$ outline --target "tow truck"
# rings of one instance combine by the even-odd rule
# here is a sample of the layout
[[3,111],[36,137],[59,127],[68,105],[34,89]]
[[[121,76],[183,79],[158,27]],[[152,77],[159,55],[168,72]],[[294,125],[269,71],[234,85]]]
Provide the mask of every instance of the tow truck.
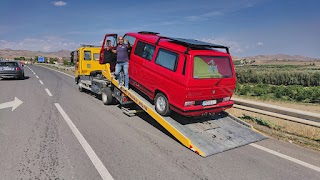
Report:
[[82,91],[86,89],[96,94],[101,95],[102,102],[106,105],[112,104],[116,100],[122,105],[135,103],[141,109],[134,110],[123,108],[122,109],[124,113],[130,116],[134,115],[135,113],[143,111],[148,114],[162,126],[171,134],[183,145],[193,151],[200,156],[205,157],[232,149],[265,139],[267,138],[259,133],[249,124],[231,115],[224,111],[220,113],[216,114],[197,117],[188,117],[173,113],[171,116],[165,117],[161,115],[155,110],[155,106],[149,99],[144,96],[136,88],[127,89],[120,85],[111,71],[112,62],[108,59],[104,48],[107,38],[113,37],[116,42],[117,34],[106,34],[103,43],[100,53],[100,60],[105,61],[105,69],[91,72],[89,77],[84,79],[80,78],[78,82],[79,90]]

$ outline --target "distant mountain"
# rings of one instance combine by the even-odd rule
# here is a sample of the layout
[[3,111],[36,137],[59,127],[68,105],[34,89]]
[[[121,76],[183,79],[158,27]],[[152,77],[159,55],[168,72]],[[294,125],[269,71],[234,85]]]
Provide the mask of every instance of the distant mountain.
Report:
[[274,60],[292,61],[320,61],[320,59],[309,57],[307,57],[299,55],[290,55],[280,54],[277,54],[273,55],[260,55],[245,57],[239,59],[243,59],[259,61]]
[[[66,58],[70,57],[70,55],[71,51],[67,50],[62,50],[55,52],[47,52],[37,51],[23,50],[19,50],[3,49],[5,50],[0,50],[0,57],[7,59],[12,59],[16,57],[34,58],[36,56],[41,56],[50,58],[60,58],[58,57]],[[320,59],[308,57],[297,55],[291,56],[293,55],[278,54],[274,54],[276,55],[260,55],[245,57],[237,57],[233,56],[233,60],[244,60],[244,59],[252,61],[263,61],[271,60],[298,61],[320,61]]]
[[60,57],[65,58],[70,57],[70,55],[71,51],[67,50],[62,50],[55,52],[49,52],[35,51],[25,50],[21,50],[3,49],[5,50],[0,50],[0,57],[4,58],[5,59],[12,59],[16,57],[34,58],[36,56],[41,56],[51,58],[58,58]]

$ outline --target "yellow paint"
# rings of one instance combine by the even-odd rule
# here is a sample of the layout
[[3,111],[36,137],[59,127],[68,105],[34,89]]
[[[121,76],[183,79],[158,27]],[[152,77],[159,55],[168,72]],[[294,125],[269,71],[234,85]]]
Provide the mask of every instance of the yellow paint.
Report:
[[111,82],[117,87],[132,100],[138,105],[146,112],[152,117],[162,126],[179,141],[185,146],[189,149],[191,145],[192,146],[194,150],[198,152],[200,156],[205,156],[205,155],[199,148],[192,144],[192,143],[189,138],[186,137],[182,134],[174,127],[170,124],[160,115],[152,108],[149,107],[142,101],[129,91],[123,87],[124,86],[119,87],[118,82],[111,74],[110,71],[110,67],[109,63],[107,63],[104,70],[102,71],[102,75]]
[[[91,71],[99,70],[103,70],[107,67],[106,66],[105,64],[101,64],[99,63],[99,59],[100,51],[101,47],[96,47],[86,46],[82,46],[84,47],[79,47],[75,52],[75,62],[76,64],[75,77],[84,76],[89,76]],[[85,59],[85,51],[87,55]]]

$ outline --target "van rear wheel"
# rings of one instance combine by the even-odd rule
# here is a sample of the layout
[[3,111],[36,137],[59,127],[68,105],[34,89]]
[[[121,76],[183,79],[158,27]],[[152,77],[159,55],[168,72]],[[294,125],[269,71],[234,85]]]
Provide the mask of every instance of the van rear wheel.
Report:
[[167,97],[162,93],[158,93],[155,98],[155,109],[159,114],[163,116],[167,116],[171,114],[171,111],[169,107],[169,103]]

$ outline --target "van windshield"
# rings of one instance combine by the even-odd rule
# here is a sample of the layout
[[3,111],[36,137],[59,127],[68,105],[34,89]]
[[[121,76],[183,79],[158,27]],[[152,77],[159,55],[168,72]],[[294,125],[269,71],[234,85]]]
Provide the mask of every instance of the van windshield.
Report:
[[232,77],[232,71],[229,57],[217,56],[195,56],[194,59],[194,65],[193,76],[195,79],[212,78],[227,78]]

